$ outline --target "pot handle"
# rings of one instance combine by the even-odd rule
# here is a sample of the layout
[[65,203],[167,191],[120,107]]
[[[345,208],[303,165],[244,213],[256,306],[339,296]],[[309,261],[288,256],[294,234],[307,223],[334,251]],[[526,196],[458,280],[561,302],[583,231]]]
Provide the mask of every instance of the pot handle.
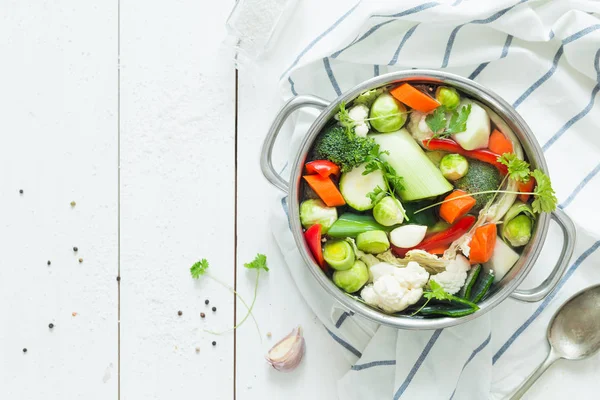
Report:
[[551,218],[558,223],[563,232],[564,241],[561,253],[559,257],[556,265],[548,277],[537,287],[525,290],[516,290],[509,296],[519,301],[530,302],[536,302],[545,298],[549,293],[553,291],[560,281],[567,267],[573,252],[576,238],[576,231],[575,226],[571,219],[567,216],[565,212],[560,209],[556,209],[551,215]]
[[283,124],[291,114],[298,109],[306,107],[313,107],[319,109],[324,109],[330,104],[327,100],[311,95],[299,95],[292,98],[285,103],[275,117],[266,136],[262,146],[260,162],[262,172],[266,179],[273,185],[284,192],[288,192],[288,183],[275,169],[272,162],[272,151],[277,137]]

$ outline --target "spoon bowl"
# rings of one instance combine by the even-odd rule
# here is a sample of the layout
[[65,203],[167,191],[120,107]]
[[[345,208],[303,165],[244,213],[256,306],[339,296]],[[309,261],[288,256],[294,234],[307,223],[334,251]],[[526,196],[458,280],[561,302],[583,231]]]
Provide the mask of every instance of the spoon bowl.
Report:
[[560,358],[571,360],[580,360],[591,356],[600,350],[600,285],[594,285],[579,292],[566,301],[557,311],[550,321],[547,332],[547,336],[550,347],[550,351],[546,359],[516,391],[511,400],[520,399],[525,393],[545,371],[549,367]]

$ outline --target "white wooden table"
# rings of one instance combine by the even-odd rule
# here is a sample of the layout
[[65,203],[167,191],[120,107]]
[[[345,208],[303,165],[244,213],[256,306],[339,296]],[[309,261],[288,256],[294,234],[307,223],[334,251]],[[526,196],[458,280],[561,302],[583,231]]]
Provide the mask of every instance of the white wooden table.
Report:
[[[326,332],[304,305],[288,275],[268,227],[268,210],[275,191],[261,176],[258,163],[259,146],[280,99],[274,90],[256,102],[256,89],[243,73],[237,75],[231,59],[221,50],[225,21],[234,0],[206,2],[195,0],[163,1],[120,0],[99,2],[8,0],[0,1],[0,217],[0,399],[23,400],[52,399],[160,399],[335,398],[336,367],[347,362],[331,350]],[[209,279],[193,281],[188,268],[203,256],[211,262],[211,273],[251,300],[255,274],[242,267],[259,252],[267,254],[271,270],[261,278],[255,314],[264,335],[261,339],[250,321],[235,332],[213,337],[203,329],[223,330],[242,318],[244,310],[231,293]],[[263,358],[267,349],[296,325],[302,324],[311,347],[299,371],[292,376],[272,371]]]

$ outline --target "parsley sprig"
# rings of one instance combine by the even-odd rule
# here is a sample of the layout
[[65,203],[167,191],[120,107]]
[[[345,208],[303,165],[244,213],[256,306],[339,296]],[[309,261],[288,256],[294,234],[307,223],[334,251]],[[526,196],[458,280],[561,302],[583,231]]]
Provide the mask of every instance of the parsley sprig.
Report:
[[432,279],[429,279],[429,290],[424,292],[422,296],[428,300],[416,311],[411,315],[413,316],[420,312],[424,308],[428,305],[430,301],[434,299],[440,301],[450,301],[462,304],[472,309],[476,310],[480,309],[478,305],[466,299],[447,293],[444,289],[439,283]]
[[253,261],[244,264],[244,268],[256,270],[256,280],[253,299],[249,307],[248,305],[239,293],[217,278],[209,274],[207,271],[209,267],[209,262],[204,258],[192,265],[190,272],[194,279],[198,279],[203,276],[207,276],[209,277],[229,290],[241,301],[248,311],[242,320],[231,329],[221,332],[214,332],[209,330],[205,330],[206,332],[214,334],[222,334],[238,328],[246,321],[249,316],[251,315],[262,341],[262,335],[257,322],[252,312],[256,300],[260,274],[261,270],[269,271],[267,264],[267,257],[263,254],[257,254]]
[[[461,107],[460,110],[449,110],[443,106],[440,106],[434,110],[434,112],[428,115],[425,120],[430,130],[434,133],[431,139],[444,138],[448,138],[453,134],[465,131],[467,127],[467,121],[471,111],[471,104]],[[450,114],[450,119],[448,123],[447,116],[448,111]]]

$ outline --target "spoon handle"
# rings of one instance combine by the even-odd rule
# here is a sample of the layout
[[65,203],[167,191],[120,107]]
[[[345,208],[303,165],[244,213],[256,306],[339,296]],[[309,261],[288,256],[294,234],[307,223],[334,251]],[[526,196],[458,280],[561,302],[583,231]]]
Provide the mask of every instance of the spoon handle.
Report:
[[556,361],[560,358],[554,351],[551,347],[549,354],[543,363],[519,386],[517,390],[512,396],[509,400],[520,400],[527,391],[547,369]]

